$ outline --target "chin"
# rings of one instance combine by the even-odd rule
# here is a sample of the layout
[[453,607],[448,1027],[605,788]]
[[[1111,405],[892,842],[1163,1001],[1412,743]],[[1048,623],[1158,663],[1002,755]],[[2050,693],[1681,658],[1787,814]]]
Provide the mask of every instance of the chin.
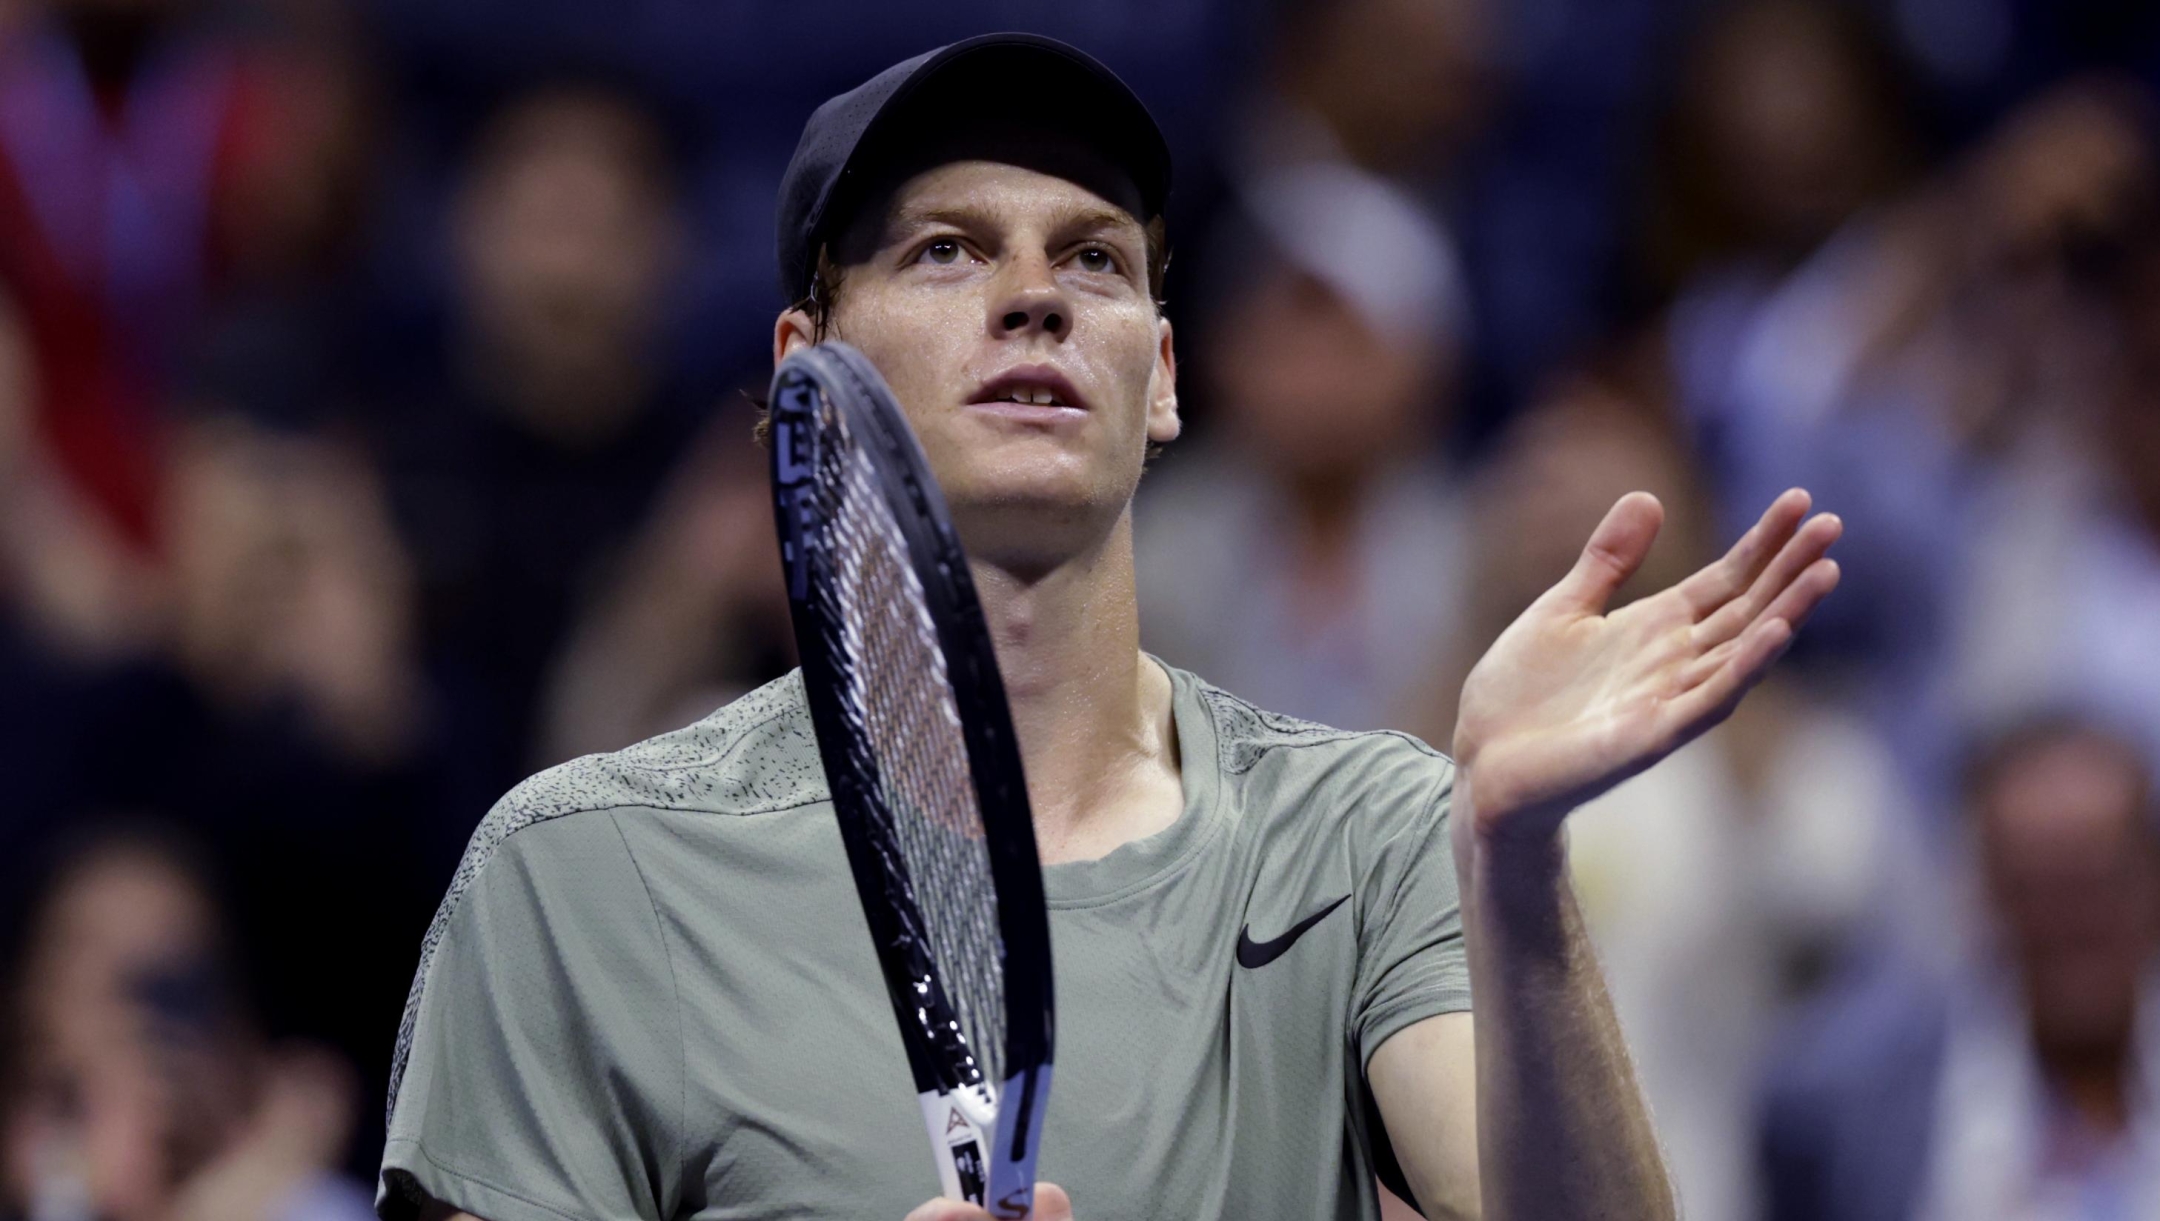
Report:
[[1100,546],[1117,524],[1129,498],[1069,470],[1037,471],[1029,478],[1008,469],[995,478],[958,480],[946,489],[946,498],[968,556],[1023,575],[1040,574]]
[[1057,437],[1006,438],[1002,443],[953,446],[933,466],[948,501],[958,513],[963,505],[986,512],[1002,511],[1022,515],[1094,515],[1109,510],[1113,517],[1137,488],[1139,468],[1136,462],[1128,472],[1116,457]]

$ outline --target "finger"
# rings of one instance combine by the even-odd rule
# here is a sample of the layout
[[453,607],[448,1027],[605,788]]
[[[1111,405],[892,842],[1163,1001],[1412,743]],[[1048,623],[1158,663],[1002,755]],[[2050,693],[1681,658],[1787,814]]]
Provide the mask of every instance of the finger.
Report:
[[1733,645],[1723,664],[1708,678],[1668,703],[1669,735],[1676,748],[1727,718],[1747,691],[1754,686],[1789,645],[1794,635],[1791,626],[1781,619],[1768,618],[1747,630]]
[[1033,1221],[1073,1221],[1073,1208],[1068,1194],[1061,1188],[1052,1183],[1039,1182],[1036,1187]]
[[1812,500],[1804,489],[1793,488],[1777,497],[1748,531],[1733,546],[1724,556],[1691,576],[1678,587],[1698,620],[1705,618],[1745,590],[1782,547],[1806,515]]
[[1817,558],[1772,604],[1761,618],[1782,620],[1796,633],[1820,604],[1837,586],[1841,579],[1841,569],[1835,560]]
[[940,1198],[929,1201],[909,1213],[904,1221],[992,1221],[991,1215],[980,1207],[964,1202]]
[[[1760,617],[1761,622],[1780,621],[1794,634],[1841,580],[1841,569],[1834,560],[1822,559],[1812,564],[1784,592],[1765,615]],[[1748,643],[1744,632],[1693,660],[1682,672],[1681,690],[1692,689],[1728,664]]]
[[1742,639],[1736,638],[1722,643],[1690,661],[1682,670],[1677,691],[1691,691],[1726,667],[1742,646]]
[[[1738,636],[1791,587],[1792,583],[1822,556],[1842,533],[1842,521],[1833,514],[1820,514],[1804,523],[1782,546],[1768,565],[1758,574],[1743,596],[1730,600],[1698,624],[1693,637],[1698,647],[1715,647]],[[1798,620],[1788,615],[1788,622],[1797,625]]]
[[1592,614],[1602,613],[1615,591],[1641,566],[1663,522],[1663,509],[1656,497],[1646,492],[1632,492],[1618,500],[1596,527],[1574,567],[1552,590],[1550,594]]

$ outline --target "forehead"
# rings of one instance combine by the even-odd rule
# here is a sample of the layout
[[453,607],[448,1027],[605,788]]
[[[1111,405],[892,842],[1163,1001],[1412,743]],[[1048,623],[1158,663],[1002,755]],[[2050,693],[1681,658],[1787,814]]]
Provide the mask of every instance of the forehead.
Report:
[[2134,829],[2142,813],[2145,779],[2138,760],[2128,747],[2101,737],[2077,736],[2030,746],[2005,766],[1986,794],[1988,815],[1996,835],[2019,841],[2074,836],[2108,838],[2117,832]]
[[480,183],[521,175],[536,167],[556,168],[568,164],[589,164],[616,178],[660,189],[669,175],[660,131],[628,101],[596,93],[568,92],[534,97],[494,120],[471,159],[471,178]]
[[995,160],[972,159],[947,162],[916,173],[895,186],[877,213],[881,239],[889,241],[923,225],[965,220],[1002,226],[1059,229],[1085,228],[1120,232],[1137,242],[1144,234],[1143,226],[1127,209],[1069,177]]

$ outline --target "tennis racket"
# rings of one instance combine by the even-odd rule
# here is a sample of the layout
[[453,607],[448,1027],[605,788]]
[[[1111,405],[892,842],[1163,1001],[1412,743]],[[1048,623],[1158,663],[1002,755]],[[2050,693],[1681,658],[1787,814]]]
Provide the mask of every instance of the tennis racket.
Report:
[[845,344],[830,342],[796,352],[780,364],[771,387],[770,455],[780,545],[814,729],[846,851],[920,1099],[945,1197],[978,1203],[999,1218],[1026,1218],[1032,1210],[1036,1155],[1051,1079],[1053,1011],[1047,912],[1021,763],[998,668],[967,564],[937,485],[891,393],[867,358]]

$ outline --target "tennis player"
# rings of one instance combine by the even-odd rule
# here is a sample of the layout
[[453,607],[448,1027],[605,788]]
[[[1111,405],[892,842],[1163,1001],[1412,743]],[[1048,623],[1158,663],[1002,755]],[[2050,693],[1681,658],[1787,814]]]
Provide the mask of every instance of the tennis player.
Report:
[[[1452,760],[1400,733],[1345,733],[1262,711],[1140,651],[1129,510],[1148,451],[1179,433],[1172,330],[1159,311],[1169,159],[1140,100],[1092,58],[1048,39],[1003,34],[959,43],[893,67],[813,115],[781,188],[780,269],[800,303],[777,319],[774,355],[838,336],[876,362],[917,431],[975,566],[1023,751],[1051,911],[1058,1006],[1058,1075],[1041,1146],[1038,1218],[1295,1221],[1377,1216],[1376,1172],[1437,1218],[1671,1218],[1672,1193],[1565,876],[1561,823],[1570,810],[1655,762],[1727,715],[1838,579],[1824,553],[1840,529],[1796,490],[1779,498],[1727,556],[1676,586],[1608,613],[1606,605],[1650,548],[1662,511],[1648,494],[1624,497],[1596,529],[1571,572],[1502,635],[1467,681]],[[919,1108],[830,808],[799,676],[789,675],[675,734],[544,772],[511,792],[480,826],[426,943],[404,1029],[378,1208],[386,1221],[821,1217],[950,1221],[988,1215],[935,1194]]]

